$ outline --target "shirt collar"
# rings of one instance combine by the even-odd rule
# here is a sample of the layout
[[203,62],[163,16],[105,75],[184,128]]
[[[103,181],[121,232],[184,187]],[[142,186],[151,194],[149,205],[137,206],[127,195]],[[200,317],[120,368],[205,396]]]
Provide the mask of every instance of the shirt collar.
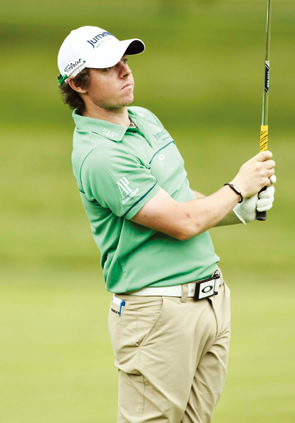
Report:
[[75,109],[72,115],[77,129],[80,130],[88,130],[104,137],[113,141],[117,142],[121,142],[128,128],[123,126],[111,123],[106,121],[88,117],[82,116],[76,113]]

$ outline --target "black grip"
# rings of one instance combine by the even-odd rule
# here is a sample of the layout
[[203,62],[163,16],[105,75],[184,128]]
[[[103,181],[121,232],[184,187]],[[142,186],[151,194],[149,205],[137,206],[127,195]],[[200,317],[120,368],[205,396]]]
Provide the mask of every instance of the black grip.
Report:
[[[260,211],[260,213],[257,209],[256,212],[256,220],[261,221],[266,221],[267,217],[267,215],[266,211]],[[258,194],[259,197],[259,193],[267,189],[266,188],[265,186]]]
[[267,219],[267,215],[266,211],[262,211],[260,212],[256,210],[256,220],[261,221],[265,221]]

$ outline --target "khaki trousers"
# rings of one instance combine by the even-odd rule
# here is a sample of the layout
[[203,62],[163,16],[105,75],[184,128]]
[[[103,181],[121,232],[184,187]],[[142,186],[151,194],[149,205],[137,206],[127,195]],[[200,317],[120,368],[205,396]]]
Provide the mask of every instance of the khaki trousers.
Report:
[[119,370],[119,390],[118,423],[145,423],[150,422],[189,423],[209,423],[224,386],[227,368],[230,336],[230,293],[226,284],[222,283],[217,296],[195,302],[192,298],[158,297],[149,297],[125,295],[118,295],[125,303],[119,316],[119,306],[112,301],[109,313],[109,329],[116,365]]

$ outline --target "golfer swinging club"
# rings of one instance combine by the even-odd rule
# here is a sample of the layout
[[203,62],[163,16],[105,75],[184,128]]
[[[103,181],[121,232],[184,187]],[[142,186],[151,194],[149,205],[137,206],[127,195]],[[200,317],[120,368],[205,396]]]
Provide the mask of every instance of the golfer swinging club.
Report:
[[[145,46],[139,38],[120,41],[109,32],[98,27],[86,26],[72,31],[63,42],[58,54],[59,82],[66,103],[72,108],[75,125],[72,158],[73,170],[83,204],[91,225],[92,234],[101,254],[101,263],[107,290],[113,294],[109,312],[109,330],[119,378],[118,423],[168,422],[173,423],[209,423],[225,382],[230,338],[230,294],[218,266],[219,259],[214,250],[208,230],[215,226],[255,220],[256,208],[261,211],[271,209],[274,198],[274,189],[272,185],[275,164],[269,151],[261,152],[243,164],[231,181],[220,184],[220,189],[209,196],[204,196],[190,188],[183,160],[173,139],[156,116],[145,108],[130,106],[133,102],[134,81],[127,56],[143,53]],[[264,187],[268,187],[258,199],[257,193]]]

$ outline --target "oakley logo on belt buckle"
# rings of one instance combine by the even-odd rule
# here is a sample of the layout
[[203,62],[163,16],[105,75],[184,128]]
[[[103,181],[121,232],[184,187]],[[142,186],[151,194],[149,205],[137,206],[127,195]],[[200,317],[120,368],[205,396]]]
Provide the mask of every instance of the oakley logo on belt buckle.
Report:
[[220,285],[220,277],[219,273],[215,273],[211,278],[196,283],[194,299],[195,301],[210,297],[218,294],[218,290]]

